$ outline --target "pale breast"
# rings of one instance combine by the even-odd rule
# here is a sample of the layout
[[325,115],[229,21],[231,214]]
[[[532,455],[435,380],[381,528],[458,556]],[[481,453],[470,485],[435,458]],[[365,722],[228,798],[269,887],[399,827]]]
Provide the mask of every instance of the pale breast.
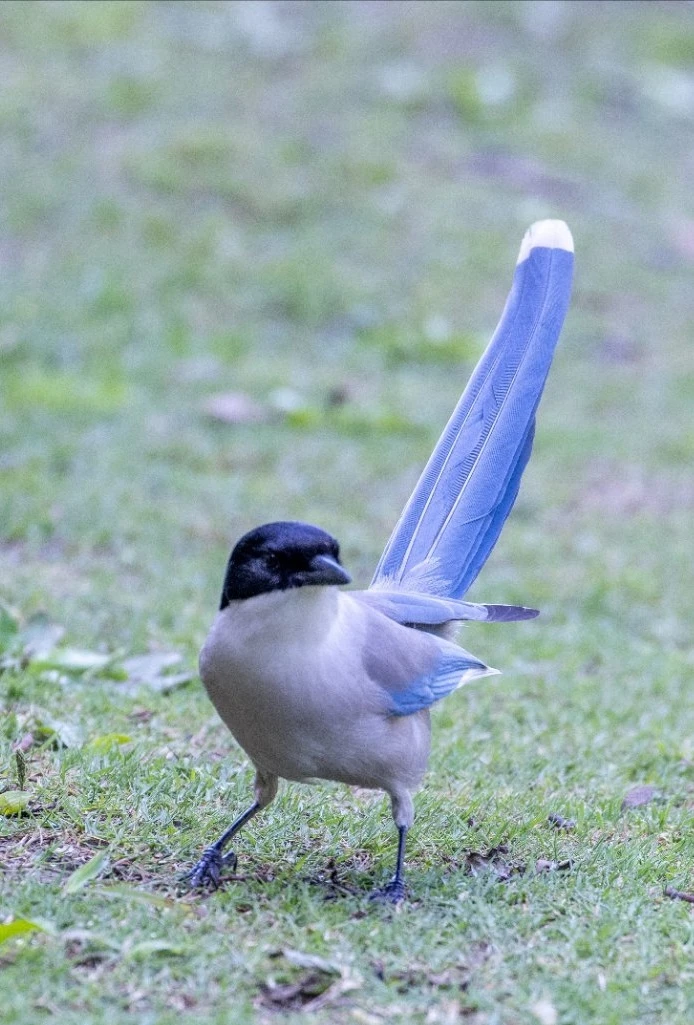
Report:
[[388,715],[386,695],[367,677],[360,655],[367,629],[362,610],[332,588],[313,588],[251,599],[219,614],[200,655],[200,673],[209,695],[224,722],[254,763],[265,771],[293,780],[322,778],[389,790],[395,777],[413,787],[418,785],[425,770],[429,748],[429,714],[395,718]]

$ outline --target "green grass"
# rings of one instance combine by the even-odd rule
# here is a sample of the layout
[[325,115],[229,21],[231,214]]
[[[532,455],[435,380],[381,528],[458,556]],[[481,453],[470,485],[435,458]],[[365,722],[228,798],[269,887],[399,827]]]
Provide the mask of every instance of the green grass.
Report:
[[[694,210],[691,150],[694,26],[684,5],[648,3],[5,3],[0,5],[2,49],[0,295],[0,802],[9,804],[0,826],[0,1006],[6,1023],[282,1022],[513,1025],[689,1025],[694,1011],[693,922],[690,904],[664,896],[664,889],[693,890],[694,708],[691,698],[694,333]],[[251,768],[213,712],[195,676],[196,655],[215,610],[228,547],[245,529],[272,518],[302,517],[334,532],[357,584],[366,584],[390,529],[502,308],[523,230],[538,216],[566,218],[577,240],[575,297],[541,409],[536,447],[515,512],[472,597],[541,606],[541,620],[508,626],[468,626],[464,644],[505,674],[453,696],[436,710],[433,755],[408,846],[410,902],[397,912],[369,904],[367,893],[391,871],[396,838],[384,798],[335,786],[285,786],[278,800],[238,840],[239,878],[214,895],[189,894],[177,879],[250,798]],[[260,422],[223,423],[205,411],[214,394],[240,392],[260,407]],[[647,805],[623,808],[625,794],[640,783],[656,788]],[[128,661],[143,654],[180,657],[161,672]],[[569,832],[551,827],[553,813],[575,821]]]

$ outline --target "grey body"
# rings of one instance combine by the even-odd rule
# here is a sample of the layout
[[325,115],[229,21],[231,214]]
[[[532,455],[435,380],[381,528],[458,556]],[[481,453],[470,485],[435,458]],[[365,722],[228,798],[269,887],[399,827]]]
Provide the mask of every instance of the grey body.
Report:
[[390,713],[389,693],[421,673],[420,667],[433,661],[442,642],[430,634],[396,623],[359,601],[356,593],[342,592],[332,585],[271,592],[231,603],[218,613],[200,656],[200,676],[217,711],[259,772],[255,791],[262,805],[274,796],[277,777],[303,782],[325,779],[386,791],[391,797],[396,825],[409,827],[413,819],[412,792],[420,786],[426,767],[430,744],[430,720],[428,708],[402,717]]

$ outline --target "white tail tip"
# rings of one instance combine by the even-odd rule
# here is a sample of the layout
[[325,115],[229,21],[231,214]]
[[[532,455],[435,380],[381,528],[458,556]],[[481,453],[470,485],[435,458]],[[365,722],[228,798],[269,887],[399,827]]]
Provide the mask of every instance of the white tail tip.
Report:
[[519,264],[529,257],[531,250],[538,247],[562,249],[573,253],[574,245],[571,233],[566,223],[560,220],[549,219],[536,222],[528,229],[522,241],[517,263]]

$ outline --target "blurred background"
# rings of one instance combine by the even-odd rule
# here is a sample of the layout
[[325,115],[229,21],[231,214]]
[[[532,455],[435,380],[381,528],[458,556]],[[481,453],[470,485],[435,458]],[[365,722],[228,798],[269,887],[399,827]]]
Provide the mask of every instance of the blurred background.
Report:
[[[690,892],[694,836],[694,707],[691,702],[694,475],[694,6],[677,2],[268,2],[4,2],[0,5],[0,885],[0,939],[29,930],[3,947],[3,1009],[19,1024],[52,1012],[63,1023],[220,1021],[277,1022],[272,986],[303,971],[313,983],[284,992],[288,1009],[314,1000],[316,959],[285,966],[276,953],[288,947],[317,954],[324,988],[312,1021],[581,1025],[611,1021],[690,1025],[694,1002],[689,905],[663,896],[665,883]],[[431,772],[419,797],[408,862],[414,900],[395,918],[364,911],[364,893],[381,882],[394,843],[382,797],[339,787],[288,788],[238,847],[244,880],[211,898],[179,894],[178,878],[249,797],[250,767],[215,715],[195,675],[197,652],[215,612],[229,548],[244,530],[273,518],[305,518],[336,534],[355,584],[366,586],[388,535],[504,306],[523,232],[536,218],[566,219],[577,243],[574,297],[540,410],[535,447],[514,511],[470,598],[537,606],[543,617],[530,623],[466,626],[464,646],[505,673],[436,707]]]
[[173,640],[194,652],[213,610],[229,544],[246,528],[274,517],[305,517],[336,533],[358,582],[366,583],[392,525],[502,309],[523,231],[537,217],[562,217],[576,236],[577,270],[574,300],[540,414],[536,448],[515,514],[474,595],[492,600],[537,602],[559,621],[583,614],[622,623],[636,636],[679,646],[690,638],[680,594],[690,587],[694,374],[694,145],[694,20],[688,3],[498,2],[125,2],[0,4],[2,232],[0,242],[0,578],[4,600],[23,609],[46,608],[86,642],[133,648]]

